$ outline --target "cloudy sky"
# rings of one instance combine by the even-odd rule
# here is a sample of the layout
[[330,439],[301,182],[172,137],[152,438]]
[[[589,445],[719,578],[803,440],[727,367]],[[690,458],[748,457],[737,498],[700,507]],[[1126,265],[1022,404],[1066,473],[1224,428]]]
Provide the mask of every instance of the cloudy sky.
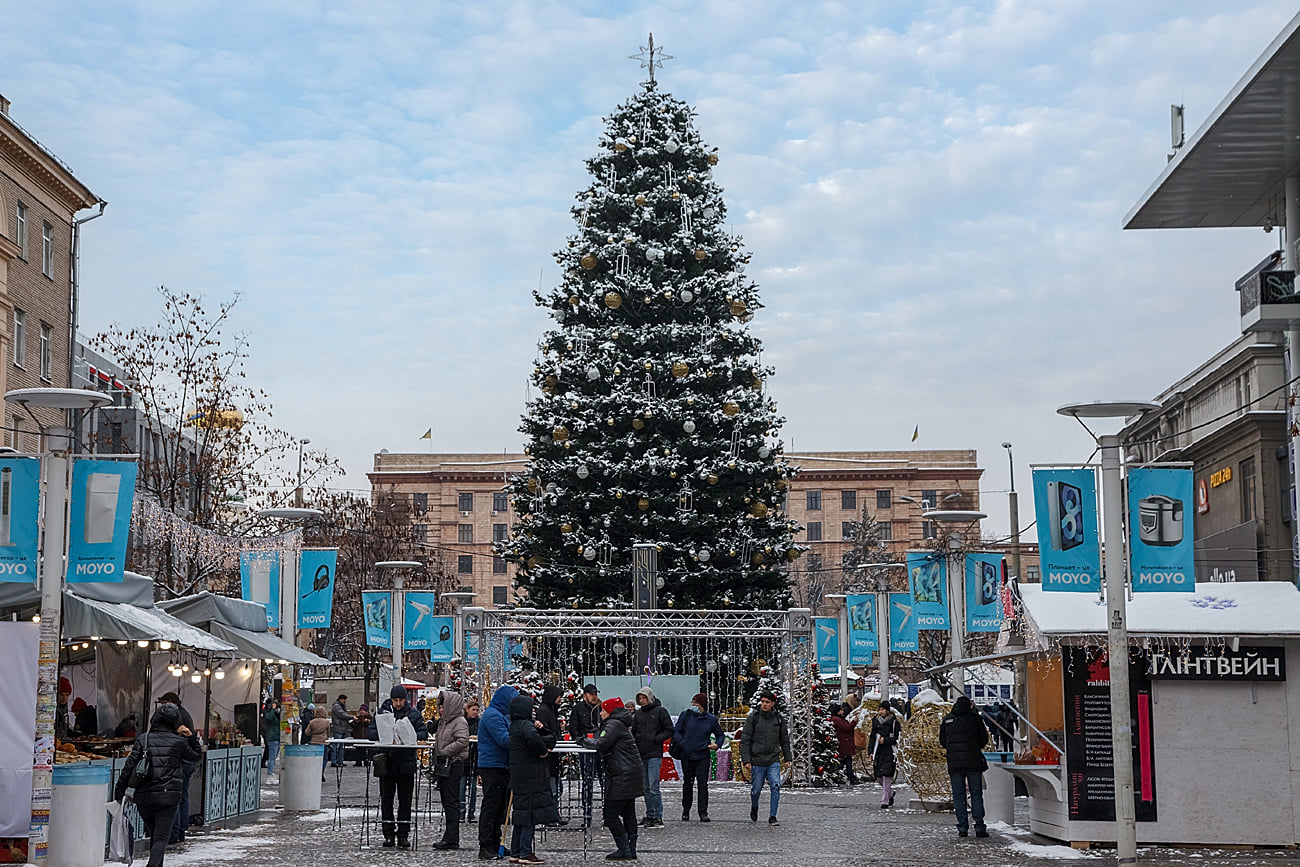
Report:
[[1006,530],[1007,440],[1014,442],[1018,487],[1027,488],[1029,463],[1088,459],[1092,441],[1054,409],[1065,401],[1153,396],[1239,334],[1233,281],[1277,244],[1259,230],[1120,231],[1121,220],[1166,164],[1170,103],[1185,103],[1189,132],[1201,123],[1296,11],[1286,0],[1055,0],[976,3],[752,0],[456,2],[125,2],[11,5],[6,10],[0,93],[12,100],[11,116],[64,159],[110,207],[84,231],[82,331],[158,319],[158,284],[219,300],[243,292],[236,319],[253,343],[252,376],[273,397],[278,425],[341,458],[349,474],[338,485],[363,491],[375,451],[426,451],[418,436],[432,426],[436,451],[520,449],[518,421],[538,337],[548,323],[529,293],[560,278],[551,255],[572,228],[568,212],[606,113],[635,91],[644,74],[631,59],[650,31],[673,58],[657,76],[667,90],[698,107],[698,129],[722,157],[716,172],[767,305],[753,323],[778,374],[772,383],[794,451],[910,448],[956,448],[979,451],[989,531]]

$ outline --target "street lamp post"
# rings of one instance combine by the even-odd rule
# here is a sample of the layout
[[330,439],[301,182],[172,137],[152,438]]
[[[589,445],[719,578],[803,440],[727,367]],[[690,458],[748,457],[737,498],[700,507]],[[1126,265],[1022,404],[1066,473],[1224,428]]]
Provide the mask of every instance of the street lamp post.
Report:
[[[51,449],[43,458],[44,514],[39,572],[41,592],[36,721],[36,745],[33,760],[29,861],[42,866],[47,863],[54,752],[57,685],[61,637],[62,598],[66,566],[70,455],[73,442],[73,430],[61,427],[43,430]],[[4,398],[25,408],[38,407],[67,410],[87,410],[110,403],[109,397],[98,392],[78,389],[34,388],[8,392]]]
[[378,570],[394,570],[393,588],[392,617],[393,633],[391,638],[393,663],[396,678],[399,684],[402,678],[402,663],[404,651],[405,594],[404,587],[404,570],[422,568],[423,564],[416,561],[381,561],[374,564]]
[[1018,514],[1018,495],[1015,488],[1014,479],[1014,463],[1012,447],[1012,442],[1002,442],[1002,447],[1007,450],[1010,476],[1010,490],[1008,498],[1012,545],[1011,550],[1011,568],[1017,582],[1024,583],[1025,579],[1022,572],[1019,523]]
[[890,669],[889,656],[891,639],[889,616],[889,595],[890,591],[888,574],[891,569],[906,569],[906,563],[864,563],[854,567],[856,571],[869,572],[872,576],[876,601],[878,656],[878,674],[882,701],[889,698]]
[[308,438],[300,438],[298,441],[298,464],[297,479],[295,491],[295,506],[301,508],[303,505],[303,460],[304,456],[303,447],[312,441]]
[[[961,558],[963,534],[955,529],[949,536],[949,550],[946,555],[948,563],[947,574],[951,644],[950,657],[952,662],[957,663],[964,658],[965,622],[964,564]],[[922,517],[928,521],[958,525],[970,525],[987,517],[986,513],[964,510],[932,510],[923,512]],[[950,671],[949,680],[958,695],[964,694],[964,668],[955,664]]]
[[[1118,435],[1109,434],[1097,437],[1102,465],[1103,576],[1107,601],[1108,654],[1116,826],[1118,864],[1131,866],[1137,862],[1135,803],[1134,799],[1132,721],[1129,690],[1129,660],[1126,609],[1127,576],[1121,483],[1122,454]],[[1129,401],[1071,404],[1060,407],[1057,413],[1077,418],[1127,418],[1160,407],[1150,402]]]

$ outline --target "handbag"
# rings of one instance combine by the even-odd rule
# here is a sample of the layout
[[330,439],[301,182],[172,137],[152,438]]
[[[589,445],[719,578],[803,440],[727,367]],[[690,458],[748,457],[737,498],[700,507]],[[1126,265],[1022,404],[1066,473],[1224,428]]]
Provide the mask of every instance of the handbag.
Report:
[[669,743],[668,752],[670,757],[674,759],[680,760],[685,758],[685,749],[675,736]]
[[146,733],[145,738],[145,748],[141,757],[135,766],[131,777],[129,781],[129,788],[135,789],[139,788],[150,780],[152,773],[152,760],[148,745],[148,736]]
[[393,776],[394,772],[392,757],[386,752],[380,752],[375,754],[372,760],[372,764],[375,778],[383,779]]

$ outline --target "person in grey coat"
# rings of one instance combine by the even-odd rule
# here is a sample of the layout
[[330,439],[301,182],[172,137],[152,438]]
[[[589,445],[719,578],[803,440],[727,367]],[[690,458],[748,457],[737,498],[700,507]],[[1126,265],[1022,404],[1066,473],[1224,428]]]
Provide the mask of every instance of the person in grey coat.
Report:
[[[355,719],[355,715],[349,712],[346,705],[348,698],[346,694],[341,694],[333,704],[330,711],[331,738],[344,739],[350,737],[352,723]],[[344,744],[331,744],[326,746],[330,757],[330,764],[334,767],[344,767]]]
[[652,689],[647,686],[638,690],[635,699],[637,707],[633,721],[632,731],[642,761],[645,791],[646,815],[642,823],[645,828],[663,827],[663,810],[660,786],[660,780],[665,741],[673,736],[673,725],[671,716],[656,697]]
[[470,736],[462,695],[453,691],[443,690],[440,695],[440,720],[435,736],[434,770],[444,814],[444,830],[442,839],[434,844],[435,850],[459,849],[460,821],[460,797],[470,746]]

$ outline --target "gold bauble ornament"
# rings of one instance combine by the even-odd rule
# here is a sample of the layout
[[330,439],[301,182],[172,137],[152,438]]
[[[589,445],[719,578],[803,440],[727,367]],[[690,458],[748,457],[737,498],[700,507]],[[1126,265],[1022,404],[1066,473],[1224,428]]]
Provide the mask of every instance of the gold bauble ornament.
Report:
[[669,476],[673,479],[677,478],[678,474],[676,470],[672,470],[674,471],[670,471]]
[[766,504],[761,502],[757,502],[752,505],[750,512],[751,515],[756,518],[762,518],[767,516],[768,512],[768,508]]
[[553,429],[553,439],[557,442],[563,442],[567,440],[570,434],[568,429],[565,425],[560,425]]
[[621,141],[617,141],[615,144],[615,149],[617,153],[622,153],[628,150],[628,146],[625,142]]
[[693,405],[696,399],[692,396],[688,396],[687,400],[687,404],[689,405]]
[[757,552],[754,556],[752,560],[753,564],[758,565],[763,563],[765,559],[765,555],[761,552]]
[[695,250],[694,257],[697,261],[703,261],[707,256],[707,252],[703,248],[699,248]]
[[748,309],[746,304],[741,299],[734,299],[729,305],[729,309],[732,314],[736,316],[744,315]]
[[623,494],[621,491],[617,491],[619,492],[616,492],[616,499],[621,499],[623,498]]
[[733,459],[728,462],[727,466],[731,469],[735,469],[738,463]]
[[674,191],[671,196],[673,200],[679,200],[680,198],[680,194],[676,191]]
[[801,553],[799,549],[795,548],[791,548],[787,553],[787,559],[792,562],[796,560],[800,557]]
[[785,479],[779,479],[776,483],[776,489],[784,491],[788,486],[788,481]]
[[639,510],[644,511],[648,510],[650,506],[650,501],[646,498],[639,498],[637,505]]
[[597,263],[597,258],[591,253],[583,255],[580,259],[580,265],[585,269],[591,270],[595,268]]
[[688,173],[687,176],[687,180],[689,181],[693,181],[697,178],[696,177],[694,173]]
[[723,410],[724,414],[730,417],[734,417],[739,413],[740,409],[739,405],[733,401],[726,401],[723,406]]
[[689,366],[683,362],[677,362],[672,365],[671,371],[675,378],[680,378],[685,377],[689,372]]
[[[571,533],[573,529],[572,524],[568,523],[561,524],[561,531],[566,534]],[[581,553],[581,550],[578,551]]]
[[760,378],[755,377],[751,382],[750,387],[754,390],[761,390],[764,381]]
[[540,481],[535,477],[531,477],[527,483],[527,488],[530,493],[536,494],[540,486]]
[[637,417],[632,420],[632,425],[635,430],[642,430],[645,426],[645,422],[639,417]]
[[709,165],[717,165],[719,161],[719,156],[715,153],[710,153],[707,157],[707,161]]
[[579,302],[579,298],[575,295],[571,295],[568,299],[569,305],[574,307],[578,306]]
[[610,291],[604,297],[604,304],[610,309],[618,309],[622,303],[622,297],[619,293]]
[[707,478],[708,484],[713,485],[717,484],[719,478],[716,474],[710,473]]
[[648,361],[644,363],[644,368],[649,371],[653,369],[653,363]]
[[644,194],[638,194],[635,198],[635,202],[637,206],[643,206],[646,204],[647,200]]

